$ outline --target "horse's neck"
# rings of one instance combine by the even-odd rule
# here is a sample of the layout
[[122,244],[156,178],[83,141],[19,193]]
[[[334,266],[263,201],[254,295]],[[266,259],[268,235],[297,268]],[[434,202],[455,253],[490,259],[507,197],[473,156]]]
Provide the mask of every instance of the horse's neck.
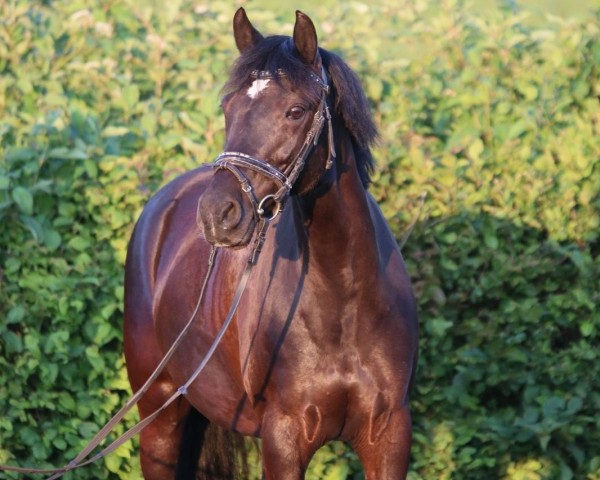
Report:
[[324,193],[314,200],[307,234],[307,241],[311,266],[326,275],[335,275],[336,281],[355,284],[361,279],[373,279],[373,268],[378,265],[378,256],[376,234],[368,203],[368,195],[363,186],[355,164],[356,160],[350,137],[344,136],[337,143],[336,147],[338,154],[337,162],[330,174],[336,179]]

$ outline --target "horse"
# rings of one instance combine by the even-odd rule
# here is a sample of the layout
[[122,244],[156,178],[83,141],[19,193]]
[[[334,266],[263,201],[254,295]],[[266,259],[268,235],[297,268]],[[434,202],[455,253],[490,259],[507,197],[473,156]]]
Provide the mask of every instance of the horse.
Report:
[[[233,18],[234,39],[240,54],[224,87],[225,147],[215,162],[184,173],[163,187],[149,200],[136,225],[129,244],[125,269],[124,350],[129,380],[134,392],[148,379],[191,316],[202,286],[204,296],[187,334],[137,406],[142,419],[158,408],[187,380],[208,351],[233,302],[240,303],[210,360],[178,400],[164,409],[140,435],[140,461],[145,480],[238,478],[245,437],[260,438],[263,479],[301,480],[315,451],[335,438],[349,444],[357,454],[368,480],[398,480],[407,476],[412,435],[409,397],[417,360],[418,322],[412,286],[398,245],[368,188],[375,163],[371,151],[378,133],[358,77],[339,56],[320,47],[312,19],[298,10],[292,36],[262,36],[241,7]],[[246,265],[254,263],[244,290],[235,295]]]

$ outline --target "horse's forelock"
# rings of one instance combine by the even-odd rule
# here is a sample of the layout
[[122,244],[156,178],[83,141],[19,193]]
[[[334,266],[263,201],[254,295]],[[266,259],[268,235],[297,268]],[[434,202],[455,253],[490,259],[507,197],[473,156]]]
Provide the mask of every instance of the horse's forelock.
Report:
[[[254,71],[262,71],[274,73],[278,71],[285,71],[285,78],[291,83],[292,87],[302,92],[315,103],[319,100],[321,93],[319,86],[312,80],[310,71],[294,51],[291,38],[287,36],[270,36],[265,38],[252,47],[242,53],[234,64],[228,81],[225,85],[223,90],[227,93],[240,90],[245,86]],[[274,76],[275,81],[281,81],[280,77]]]

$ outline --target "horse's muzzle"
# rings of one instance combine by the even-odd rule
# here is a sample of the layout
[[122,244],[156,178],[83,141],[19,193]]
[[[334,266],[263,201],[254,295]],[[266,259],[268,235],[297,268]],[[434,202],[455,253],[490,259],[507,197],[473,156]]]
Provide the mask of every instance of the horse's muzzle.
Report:
[[234,193],[229,193],[227,189],[222,189],[213,182],[202,195],[199,201],[197,218],[198,224],[203,231],[205,239],[212,245],[222,247],[244,247],[250,242],[255,225],[254,215],[250,207],[245,204],[241,196]]

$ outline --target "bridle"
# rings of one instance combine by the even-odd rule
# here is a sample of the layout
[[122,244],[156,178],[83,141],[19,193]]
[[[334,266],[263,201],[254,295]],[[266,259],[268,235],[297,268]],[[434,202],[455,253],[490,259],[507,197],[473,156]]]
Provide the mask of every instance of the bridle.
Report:
[[[242,190],[247,196],[252,206],[255,217],[273,219],[283,208],[285,201],[303,169],[310,153],[317,144],[326,121],[328,126],[328,156],[325,169],[330,170],[336,157],[333,135],[332,119],[327,100],[329,92],[329,83],[325,69],[321,67],[321,76],[311,72],[310,77],[322,90],[319,106],[314,114],[312,124],[300,149],[286,170],[282,171],[272,165],[268,161],[256,158],[242,152],[226,151],[220,154],[213,163],[214,168],[227,170],[233,174],[240,184]],[[279,187],[275,194],[268,194],[259,200],[250,181],[243,171],[246,169],[255,172],[275,182]],[[279,69],[275,72],[254,70],[250,77],[257,79],[269,79],[286,76],[285,71]],[[267,204],[272,202],[274,206],[267,213]]]

